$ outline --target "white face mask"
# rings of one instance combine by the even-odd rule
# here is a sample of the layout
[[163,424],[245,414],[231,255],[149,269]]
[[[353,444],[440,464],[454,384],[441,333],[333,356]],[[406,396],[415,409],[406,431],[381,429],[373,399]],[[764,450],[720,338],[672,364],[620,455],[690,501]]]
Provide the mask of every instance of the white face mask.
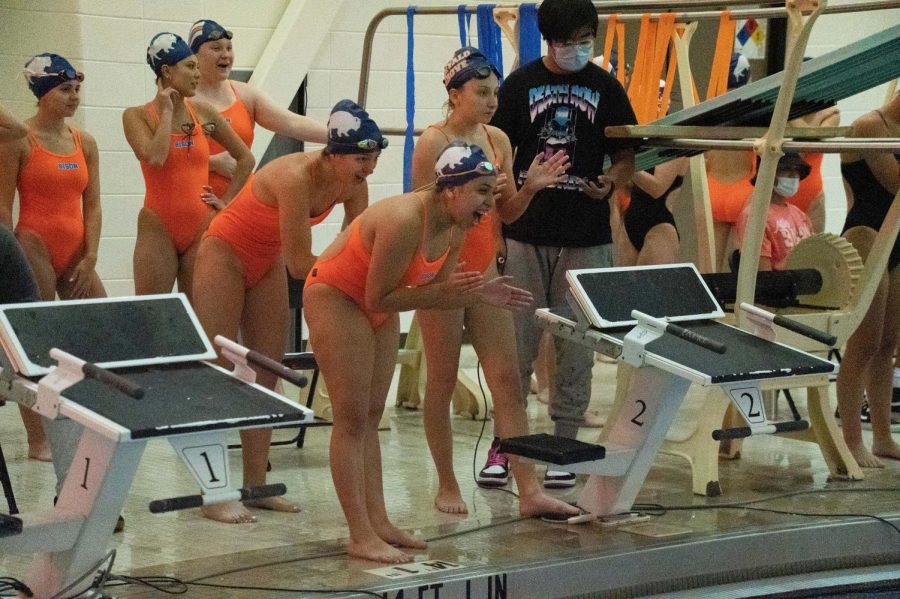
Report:
[[774,190],[780,197],[789,198],[793,196],[798,192],[800,184],[800,179],[797,177],[777,177],[775,187],[774,185]]
[[585,68],[590,58],[592,50],[593,43],[589,41],[588,42],[576,44],[568,44],[559,46],[553,45],[554,55],[554,62],[564,71],[571,73],[578,72]]

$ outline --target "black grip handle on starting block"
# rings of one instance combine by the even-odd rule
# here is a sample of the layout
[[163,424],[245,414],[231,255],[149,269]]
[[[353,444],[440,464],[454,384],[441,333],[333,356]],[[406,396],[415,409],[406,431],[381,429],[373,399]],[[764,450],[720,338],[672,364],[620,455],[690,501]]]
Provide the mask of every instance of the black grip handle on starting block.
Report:
[[85,377],[92,378],[109,386],[135,399],[142,399],[145,393],[144,389],[135,383],[108,370],[91,363],[84,363],[81,369]]
[[726,351],[726,345],[673,323],[667,323],[665,331],[684,340],[719,354],[724,354]]
[[284,495],[286,492],[286,485],[282,483],[275,483],[273,484],[263,485],[246,488],[237,489],[241,494],[241,501],[252,500]]
[[[784,421],[783,422],[769,423],[758,428],[756,434],[773,434],[806,430],[810,427],[807,420]],[[729,439],[736,439],[749,437],[754,434],[754,430],[750,427],[737,427],[734,428],[714,430],[712,433],[713,440],[718,441]]]
[[21,534],[23,530],[23,521],[17,516],[0,513],[0,537],[11,536]]
[[836,337],[804,324],[781,315],[775,315],[773,321],[777,325],[812,339],[830,347],[834,346],[838,342]]
[[162,513],[166,512],[199,507],[203,506],[203,495],[197,494],[198,495],[181,496],[158,500],[154,500],[149,503],[149,511],[152,513]]
[[[151,501],[148,509],[152,513],[162,513],[166,512],[200,507],[204,505],[204,495],[198,494]],[[251,500],[284,495],[286,492],[286,486],[282,483],[271,484],[239,489],[240,497],[240,501]]]
[[255,350],[249,350],[246,355],[247,362],[261,367],[293,384],[298,387],[304,387],[309,383],[306,377],[287,367],[283,364],[266,356]]

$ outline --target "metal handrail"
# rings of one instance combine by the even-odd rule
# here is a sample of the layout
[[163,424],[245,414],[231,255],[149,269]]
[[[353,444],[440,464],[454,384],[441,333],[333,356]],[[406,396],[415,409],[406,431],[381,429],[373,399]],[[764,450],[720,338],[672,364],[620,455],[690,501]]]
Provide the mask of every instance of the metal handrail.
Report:
[[[635,14],[619,14],[618,20],[636,20],[649,10],[691,9],[720,7],[724,4],[731,6],[758,6],[751,9],[743,8],[729,11],[734,19],[749,18],[767,18],[787,16],[787,10],[784,6],[774,7],[766,7],[758,5],[782,4],[782,2],[766,0],[645,0],[638,6],[631,0],[616,0],[607,2],[593,2],[602,21],[611,12],[622,12]],[[380,11],[372,18],[365,33],[357,101],[362,107],[366,104],[374,38],[377,28],[384,19],[390,16],[403,16],[407,13],[405,8],[392,8]],[[900,0],[871,0],[866,2],[827,6],[822,14],[837,14],[896,8],[900,8]],[[719,19],[722,11],[705,11],[691,12],[676,13],[676,22],[688,22]],[[455,15],[459,11],[456,6],[417,7],[415,15]],[[516,8],[519,4],[498,4],[496,8]],[[467,13],[475,13],[478,7],[474,5],[464,7]],[[601,9],[608,14],[600,13]],[[405,134],[405,130],[398,135]]]
[[[878,151],[895,151],[900,150],[900,138],[845,138],[826,140],[793,140],[785,141],[780,145],[784,151],[810,151],[822,153],[839,153],[851,150]],[[709,150],[719,149],[724,150],[743,150],[754,149],[757,145],[757,139],[735,139],[681,138],[658,139],[654,138],[652,145],[656,147],[664,147],[682,149]]]

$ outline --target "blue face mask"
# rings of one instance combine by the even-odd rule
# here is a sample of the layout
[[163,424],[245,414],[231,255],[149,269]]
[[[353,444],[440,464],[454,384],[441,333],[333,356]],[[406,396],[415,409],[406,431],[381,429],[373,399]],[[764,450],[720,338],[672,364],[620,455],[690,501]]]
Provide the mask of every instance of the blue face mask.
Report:
[[789,198],[794,196],[799,191],[800,181],[799,177],[794,176],[792,177],[777,177],[774,189],[775,193],[784,198]]
[[553,45],[555,63],[564,71],[571,73],[577,72],[585,68],[590,58],[593,47],[593,43],[589,41],[577,44]]

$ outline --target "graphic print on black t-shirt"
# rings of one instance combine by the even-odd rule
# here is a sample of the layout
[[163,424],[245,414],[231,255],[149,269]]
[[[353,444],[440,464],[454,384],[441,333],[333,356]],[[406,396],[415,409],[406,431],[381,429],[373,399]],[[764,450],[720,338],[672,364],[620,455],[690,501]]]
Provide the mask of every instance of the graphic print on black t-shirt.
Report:
[[[532,124],[537,120],[543,121],[538,140],[538,152],[542,154],[545,161],[558,152],[565,152],[573,163],[577,149],[577,140],[576,129],[579,119],[585,119],[592,124],[595,120],[600,98],[599,92],[580,85],[564,84],[548,84],[528,89],[529,113]],[[570,174],[567,180],[550,186],[557,189],[570,190],[578,190],[581,178]],[[527,169],[518,172],[518,185],[521,187],[527,175]]]
[[515,152],[513,172],[517,187],[521,189],[534,158],[564,148],[569,158],[568,181],[537,191],[521,216],[512,223],[503,224],[503,236],[527,244],[556,247],[588,247],[611,243],[609,201],[595,201],[580,190],[579,181],[595,181],[603,172],[604,158],[632,145],[630,140],[608,139],[605,135],[605,126],[634,124],[636,120],[625,93],[618,81],[599,67],[590,64],[579,72],[562,74],[550,72],[541,58],[512,72],[504,81],[499,93],[498,104],[492,123],[506,133]]

